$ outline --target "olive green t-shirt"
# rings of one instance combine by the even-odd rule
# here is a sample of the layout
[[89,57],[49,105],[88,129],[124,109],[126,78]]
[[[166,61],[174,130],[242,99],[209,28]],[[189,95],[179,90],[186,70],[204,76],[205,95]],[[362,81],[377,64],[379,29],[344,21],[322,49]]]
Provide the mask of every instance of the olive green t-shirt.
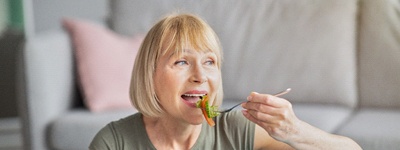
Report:
[[[191,149],[194,150],[227,150],[244,149],[248,150],[253,149],[255,125],[243,116],[240,111],[234,111],[222,114],[214,118],[215,123],[214,127],[209,126],[204,120],[201,132],[198,139]],[[92,150],[106,150],[104,149],[113,150],[154,150],[156,149],[151,142],[146,132],[141,113],[137,113],[125,118],[110,123],[100,130],[94,138],[89,147]]]

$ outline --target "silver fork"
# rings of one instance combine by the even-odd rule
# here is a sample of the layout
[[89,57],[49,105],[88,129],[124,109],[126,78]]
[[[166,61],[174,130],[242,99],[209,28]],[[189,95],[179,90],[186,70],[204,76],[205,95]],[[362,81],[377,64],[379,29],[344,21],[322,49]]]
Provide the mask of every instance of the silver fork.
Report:
[[[244,102],[241,102],[231,107],[231,108],[219,111],[217,112],[221,113],[225,113],[229,112],[235,108],[236,107],[240,105],[245,102],[247,101],[242,101]],[[290,93],[291,88],[287,88],[287,89],[278,93],[274,94],[274,96],[279,97],[277,96],[281,96],[288,93],[289,91]]]

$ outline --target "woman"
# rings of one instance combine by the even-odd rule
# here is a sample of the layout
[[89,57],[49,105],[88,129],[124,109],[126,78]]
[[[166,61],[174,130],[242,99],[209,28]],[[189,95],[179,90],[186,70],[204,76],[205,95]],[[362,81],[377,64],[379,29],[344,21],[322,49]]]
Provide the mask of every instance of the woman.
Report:
[[131,83],[131,98],[133,104],[140,112],[109,124],[98,133],[90,145],[90,149],[220,149],[341,149],[361,149],[354,141],[348,138],[324,132],[298,119],[293,112],[291,105],[287,100],[267,94],[251,93],[248,98],[248,102],[241,105],[245,110],[241,112],[237,111],[222,114],[214,118],[215,126],[208,126],[203,117],[202,110],[196,107],[196,103],[202,96],[207,95],[212,105],[220,105],[222,101],[221,59],[222,53],[218,38],[212,29],[204,21],[197,17],[189,14],[169,15],[153,26],[146,36],[137,56],[134,66]]

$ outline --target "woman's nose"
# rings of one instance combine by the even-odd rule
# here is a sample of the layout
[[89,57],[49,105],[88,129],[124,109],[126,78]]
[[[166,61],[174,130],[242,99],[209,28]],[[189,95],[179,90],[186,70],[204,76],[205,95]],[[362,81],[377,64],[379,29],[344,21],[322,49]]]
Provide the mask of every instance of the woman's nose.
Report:
[[203,84],[202,83],[208,82],[206,81],[208,80],[206,74],[204,70],[201,66],[195,66],[192,71],[191,82]]

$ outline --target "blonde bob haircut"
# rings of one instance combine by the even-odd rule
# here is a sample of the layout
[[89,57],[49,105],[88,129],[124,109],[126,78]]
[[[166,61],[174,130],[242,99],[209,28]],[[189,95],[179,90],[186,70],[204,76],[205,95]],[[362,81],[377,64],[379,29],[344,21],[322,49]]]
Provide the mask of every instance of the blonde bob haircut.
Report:
[[[155,92],[154,80],[155,68],[160,57],[172,51],[180,56],[185,48],[192,48],[198,51],[212,52],[216,54],[217,58],[217,66],[221,72],[222,50],[218,37],[209,25],[205,21],[198,17],[190,14],[173,14],[165,17],[157,23],[149,30],[137,54],[134,65],[130,87],[130,95],[133,106],[145,116],[154,117],[160,117],[164,112]],[[215,98],[213,101],[213,105],[219,106],[222,102],[223,97],[222,82],[222,78]]]

